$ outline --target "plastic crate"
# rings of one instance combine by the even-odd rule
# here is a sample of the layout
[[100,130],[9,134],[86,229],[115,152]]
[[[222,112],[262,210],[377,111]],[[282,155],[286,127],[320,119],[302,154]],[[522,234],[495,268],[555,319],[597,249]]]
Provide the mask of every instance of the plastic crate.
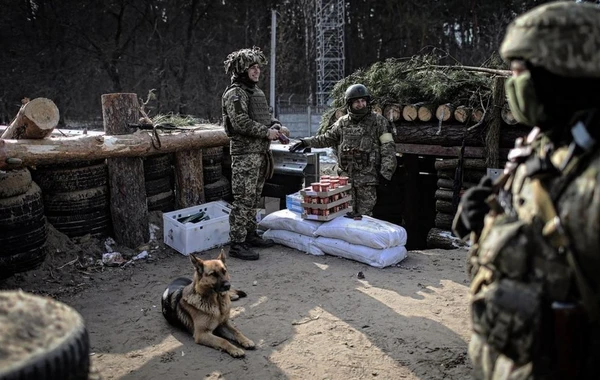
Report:
[[[231,212],[231,207],[227,202],[221,201],[216,201],[170,212],[163,213],[163,229],[164,243],[186,256],[191,253],[204,251],[227,244],[230,240],[229,234],[230,230],[229,219],[229,215]],[[201,211],[206,212],[211,219],[194,223],[183,223],[179,222],[180,219],[197,213]]]

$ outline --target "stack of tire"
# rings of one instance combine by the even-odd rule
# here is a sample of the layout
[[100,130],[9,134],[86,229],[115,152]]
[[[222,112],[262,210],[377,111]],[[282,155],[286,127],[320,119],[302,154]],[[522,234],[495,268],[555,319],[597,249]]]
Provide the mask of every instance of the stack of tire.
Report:
[[[231,201],[231,184],[224,174],[223,168],[224,156],[224,147],[215,147],[213,148],[207,148],[203,149],[202,159],[203,163],[203,173],[205,198],[206,202],[221,200]],[[229,164],[229,171],[230,169],[230,162]]]
[[0,279],[8,277],[16,273],[33,269],[41,264],[46,256],[47,227],[41,189],[36,183],[32,182],[32,178],[28,169],[24,168],[6,171],[0,171]]
[[148,211],[158,211],[167,212],[175,209],[174,185],[173,154],[163,154],[161,155],[149,156],[144,159],[144,171],[146,195],[147,199]]
[[48,221],[59,231],[70,237],[77,237],[89,234],[96,237],[108,236],[112,231],[112,225],[110,211],[108,179],[108,170],[105,160],[94,160],[90,161],[79,161],[49,165],[41,165],[32,170],[33,179],[40,187],[43,195],[44,211]]

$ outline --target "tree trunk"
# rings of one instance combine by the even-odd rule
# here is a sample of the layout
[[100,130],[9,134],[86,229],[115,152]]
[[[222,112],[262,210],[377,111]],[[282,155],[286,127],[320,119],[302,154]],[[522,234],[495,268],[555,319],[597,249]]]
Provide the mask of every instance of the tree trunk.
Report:
[[[134,248],[149,241],[149,225],[142,157],[121,157],[107,159],[109,178],[111,205],[111,213],[115,238],[117,242],[130,248]],[[101,95],[105,133],[113,135],[129,134],[128,124],[138,123],[139,117],[139,106],[136,94],[118,93]]]
[[158,140],[151,132],[139,130],[132,134],[112,136],[108,135],[82,135],[74,137],[59,137],[50,139],[34,140],[0,140],[0,169],[7,166],[6,159],[13,158],[22,161],[22,166],[31,166],[81,160],[101,159],[119,157],[140,157],[177,151],[223,146],[229,144],[229,139],[221,126],[206,124],[197,126],[197,130],[186,132],[177,132],[166,134],[159,134]]
[[176,203],[178,208],[185,208],[194,206],[205,203],[202,156],[202,149],[197,149],[178,152],[175,153],[175,168],[177,196]]
[[52,100],[45,98],[36,98],[32,100],[24,102],[13,121],[0,137],[4,139],[42,139],[50,135],[58,123],[60,117],[58,108]]
[[453,117],[454,111],[454,107],[450,104],[444,104],[439,106],[438,106],[436,110],[436,116],[437,120],[446,121],[450,121]]
[[466,123],[469,119],[472,112],[473,111],[469,108],[465,106],[458,106],[454,112],[454,116],[455,120],[461,123]]
[[385,116],[389,121],[393,122],[401,120],[402,116],[402,106],[398,104],[390,104],[386,106],[385,106],[383,111]]
[[437,228],[433,228],[429,230],[427,237],[427,247],[430,249],[438,248],[439,249],[453,249],[465,247],[469,245],[453,235],[451,231]]
[[424,122],[428,122],[433,118],[434,110],[433,112],[434,107],[430,104],[424,104],[419,107],[417,112],[417,116],[419,120]]

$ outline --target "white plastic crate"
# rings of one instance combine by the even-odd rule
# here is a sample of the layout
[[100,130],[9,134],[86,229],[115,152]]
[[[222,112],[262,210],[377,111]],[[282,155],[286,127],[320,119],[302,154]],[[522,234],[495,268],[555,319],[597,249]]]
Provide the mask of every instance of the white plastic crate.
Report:
[[[169,212],[163,214],[163,227],[164,243],[186,256],[195,252],[200,252],[224,245],[230,241],[229,232],[230,232],[229,215],[231,211],[231,207],[227,202],[221,201],[208,202],[209,203]],[[177,220],[200,212],[205,211],[211,219],[194,223],[182,223]]]

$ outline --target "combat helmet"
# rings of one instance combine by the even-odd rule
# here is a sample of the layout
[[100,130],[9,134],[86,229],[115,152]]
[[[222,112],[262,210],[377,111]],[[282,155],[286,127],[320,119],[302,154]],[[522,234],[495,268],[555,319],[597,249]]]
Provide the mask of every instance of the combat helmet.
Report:
[[253,48],[247,48],[236,51],[229,54],[224,62],[225,72],[229,74],[240,74],[246,71],[250,67],[255,64],[263,66],[268,63],[266,57],[259,47],[254,46]]
[[346,104],[349,104],[353,100],[359,98],[367,98],[367,102],[369,102],[371,97],[369,92],[367,88],[362,84],[353,84],[346,89],[344,97]]
[[500,49],[500,53],[504,60],[519,59],[525,60],[536,66],[542,67],[554,74],[569,77],[600,77],[600,7],[589,3],[578,3],[561,1],[541,5],[518,17],[509,25],[503,42]]

